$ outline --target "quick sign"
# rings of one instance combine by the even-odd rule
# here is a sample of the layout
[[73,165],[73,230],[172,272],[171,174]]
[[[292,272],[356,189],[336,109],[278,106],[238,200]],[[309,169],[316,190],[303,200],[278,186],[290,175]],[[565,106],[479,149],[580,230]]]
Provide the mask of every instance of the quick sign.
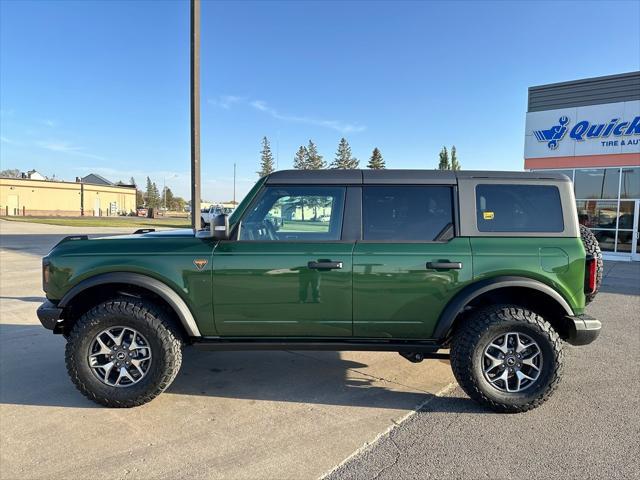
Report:
[[640,153],[640,101],[608,104],[528,113],[526,127],[525,158],[532,158],[627,153]]

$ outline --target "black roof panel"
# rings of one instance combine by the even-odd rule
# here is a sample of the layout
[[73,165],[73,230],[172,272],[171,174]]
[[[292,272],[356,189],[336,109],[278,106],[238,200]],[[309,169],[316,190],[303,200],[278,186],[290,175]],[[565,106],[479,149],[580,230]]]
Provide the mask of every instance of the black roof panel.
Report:
[[480,178],[495,179],[534,179],[567,181],[568,179],[565,175],[549,171],[539,172],[505,171],[466,171],[414,170],[388,169],[380,170],[284,170],[275,172],[270,175],[265,183],[282,185],[291,184],[349,184],[353,185],[368,184],[456,184],[458,179]]

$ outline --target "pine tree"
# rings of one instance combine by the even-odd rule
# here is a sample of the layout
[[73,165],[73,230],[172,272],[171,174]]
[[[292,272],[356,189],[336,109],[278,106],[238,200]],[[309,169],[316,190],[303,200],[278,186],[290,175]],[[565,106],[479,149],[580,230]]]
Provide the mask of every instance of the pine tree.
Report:
[[318,170],[326,168],[326,163],[323,158],[318,152],[317,147],[310,139],[308,145],[306,149],[306,163],[307,169],[314,170]]
[[340,140],[336,154],[335,160],[331,163],[331,168],[336,169],[357,169],[360,161],[353,157],[352,156],[352,152],[350,146],[344,137]]
[[451,149],[451,170],[456,171],[460,171],[461,167],[457,159],[456,150],[455,144]]
[[160,204],[160,195],[157,187],[155,183],[151,181],[149,177],[147,177],[146,200],[146,206],[150,208],[157,208]]
[[439,154],[439,164],[438,169],[441,170],[450,170],[451,166],[449,162],[449,157],[448,152],[446,147],[443,147],[443,148]]
[[296,169],[304,170],[308,169],[307,162],[307,150],[304,146],[300,146],[298,150],[295,155],[294,160],[293,167]]
[[367,166],[370,169],[385,169],[386,167],[385,162],[381,154],[380,150],[376,147],[373,151],[371,157]]
[[260,178],[270,174],[274,172],[274,161],[269,142],[266,136],[262,140],[261,160],[260,167],[260,171],[257,172]]

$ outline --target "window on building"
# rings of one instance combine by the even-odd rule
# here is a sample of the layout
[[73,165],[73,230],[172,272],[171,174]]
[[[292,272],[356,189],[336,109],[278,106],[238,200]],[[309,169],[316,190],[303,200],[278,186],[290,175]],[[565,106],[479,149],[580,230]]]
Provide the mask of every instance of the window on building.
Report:
[[341,236],[342,220],[344,207],[345,187],[325,187],[310,186],[306,187],[267,187],[261,197],[243,219],[240,228],[239,240],[278,241],[306,241],[339,240]]
[[609,168],[607,169],[576,169],[575,174],[574,182],[575,194],[576,199],[618,199],[619,173],[619,168]]
[[363,188],[363,240],[425,241],[448,240],[453,236],[453,219],[452,196],[451,188],[442,186],[371,186]]
[[622,171],[622,176],[620,192],[620,198],[636,199],[640,199],[640,167],[628,168],[623,166]]
[[477,227],[480,232],[563,232],[564,226],[559,190],[556,186],[542,185],[506,185],[500,184],[492,185],[486,184],[476,186]]

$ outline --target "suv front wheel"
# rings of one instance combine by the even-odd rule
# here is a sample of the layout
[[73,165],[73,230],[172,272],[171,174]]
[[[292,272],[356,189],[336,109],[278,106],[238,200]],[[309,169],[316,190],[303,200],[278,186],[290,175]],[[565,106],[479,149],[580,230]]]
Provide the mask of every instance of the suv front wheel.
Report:
[[132,297],[120,297],[101,303],[84,314],[75,324],[70,332],[65,351],[67,370],[76,387],[88,398],[100,404],[110,407],[131,407],[141,405],[150,401],[165,390],[173,381],[179,370],[182,358],[182,344],[180,335],[167,312],[149,301]]
[[540,405],[549,398],[557,386],[560,379],[563,362],[562,341],[549,323],[536,313],[515,305],[497,305],[475,312],[455,331],[451,351],[451,362],[453,373],[461,387],[472,399],[499,412],[524,412]]

